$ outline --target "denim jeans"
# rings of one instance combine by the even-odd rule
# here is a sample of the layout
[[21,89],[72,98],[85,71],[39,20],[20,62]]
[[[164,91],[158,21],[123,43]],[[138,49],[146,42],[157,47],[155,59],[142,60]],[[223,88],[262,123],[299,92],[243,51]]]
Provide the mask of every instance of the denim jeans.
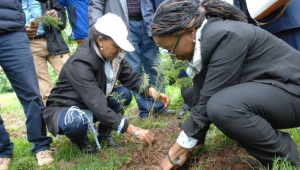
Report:
[[[153,68],[155,62],[157,62],[158,48],[155,42],[151,39],[147,33],[146,28],[144,25],[143,20],[139,21],[129,20],[132,43],[136,51],[131,52],[127,52],[127,56],[125,58],[130,65],[132,66],[135,71],[142,75],[143,75],[143,67],[145,72],[149,75],[149,83],[154,86],[158,87],[161,85],[156,81],[157,73]],[[139,115],[142,117],[147,117],[153,105],[154,101],[151,97],[146,98],[133,91],[136,98],[138,106],[140,111]],[[160,112],[163,108],[164,105],[160,102],[156,102],[154,106],[154,112]],[[160,79],[164,79],[161,76]],[[164,89],[161,90],[164,91]]]
[[[27,138],[29,142],[33,143],[31,150],[36,154],[37,152],[50,149],[49,145],[52,143],[52,139],[46,136],[46,127],[43,121],[41,111],[43,105],[39,91],[38,83],[32,55],[29,45],[29,41],[27,35],[23,32],[14,32],[10,33],[0,34],[0,63],[9,80],[12,85],[19,100],[23,107],[26,118]],[[5,129],[1,117],[0,118],[0,157],[12,157],[13,145],[10,140],[8,134]]]
[[[81,110],[79,111],[74,111],[72,116],[78,118],[80,118],[69,122],[70,123],[65,123],[65,118],[68,111],[67,109],[61,112],[58,122],[59,132],[59,134],[66,135],[71,141],[73,143],[79,146],[80,146],[86,141],[88,141],[87,133],[88,125],[88,120],[86,116],[78,112],[86,112],[90,110],[79,109]],[[130,90],[125,87],[121,86],[122,87],[117,87],[113,89],[113,92],[120,94],[122,93],[121,97],[126,100],[123,104],[124,106],[128,106],[130,104],[132,97]],[[120,113],[123,114],[122,105],[115,100],[116,99],[112,99],[112,97],[108,97],[108,107],[115,111],[116,113]],[[108,128],[99,124],[98,131],[99,135],[103,137],[109,137],[111,134],[111,129]]]

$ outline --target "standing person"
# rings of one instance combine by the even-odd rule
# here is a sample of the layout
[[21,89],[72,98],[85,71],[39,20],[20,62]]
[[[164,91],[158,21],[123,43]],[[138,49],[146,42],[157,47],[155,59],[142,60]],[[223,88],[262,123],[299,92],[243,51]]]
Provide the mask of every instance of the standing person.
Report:
[[[113,13],[121,17],[123,21],[124,21],[129,33],[128,38],[132,43],[136,51],[128,52],[125,58],[128,62],[139,74],[143,75],[143,69],[149,76],[150,84],[156,87],[160,87],[163,76],[160,76],[157,80],[156,78],[158,74],[154,68],[153,70],[154,63],[158,61],[157,59],[158,53],[158,47],[152,39],[150,31],[151,22],[156,8],[156,3],[160,3],[162,0],[90,0],[89,7],[89,23],[91,27],[95,23],[97,19],[101,17],[108,12]],[[136,97],[137,103],[140,111],[139,114],[143,121],[149,116],[149,112],[154,104],[153,111],[155,113],[162,113],[167,115],[171,115],[175,114],[175,111],[170,109],[164,109],[163,104],[159,102],[154,103],[154,100],[148,97],[146,98],[133,92]]]
[[[22,7],[25,13],[26,17],[26,33],[30,41],[30,46],[33,56],[40,89],[40,93],[45,104],[47,100],[53,85],[49,74],[47,62],[49,62],[53,68],[56,74],[58,75],[63,65],[69,57],[69,51],[68,47],[63,38],[61,34],[61,30],[65,29],[66,21],[66,15],[64,10],[58,0],[50,0],[45,3],[40,2],[35,0],[22,0]],[[30,27],[30,22],[36,18],[43,15],[43,14],[51,16],[55,18],[60,18],[63,24],[64,25],[60,25],[60,30],[57,30],[51,26],[44,26],[41,21],[37,27]]]
[[[41,109],[44,107],[39,92],[39,87],[32,54],[30,50],[28,38],[25,33],[25,16],[22,7],[21,0],[0,0],[0,64],[13,87],[20,102],[23,107],[26,118],[27,138],[29,142],[33,143],[31,149],[35,154],[37,158],[39,166],[50,165],[52,164],[54,160],[49,149],[52,142],[51,138],[46,136],[46,128],[42,119]],[[3,121],[0,115],[0,170],[8,170],[12,156],[14,144],[10,141],[9,136],[4,126]]]
[[88,31],[89,27],[88,20],[88,8],[89,0],[59,0],[63,7],[67,9],[68,14],[69,22],[72,28],[72,32],[73,38],[78,44],[80,46],[85,38],[88,36]]
[[[288,5],[286,9],[280,17],[274,21],[270,22],[273,19],[278,16],[278,14],[282,11],[283,7],[283,6],[273,12],[262,20],[260,21],[263,23],[268,23],[264,25],[259,26],[272,34],[281,39],[299,51],[300,51],[300,17],[299,13],[300,5],[300,1],[298,0],[291,0],[290,4]],[[234,0],[234,5],[238,6],[242,11],[246,13],[249,18],[250,18],[246,4],[245,0]],[[256,22],[252,19],[250,19],[250,23],[254,24]]]
[[[90,144],[87,135],[88,124],[92,124],[94,119],[100,122],[98,130],[100,140],[107,139],[107,146],[120,147],[112,141],[111,137],[107,138],[111,134],[111,130],[134,135],[143,142],[151,144],[154,139],[153,133],[148,130],[141,129],[129,123],[124,114],[123,106],[128,106],[132,97],[130,90],[138,91],[141,89],[151,97],[156,98],[158,92],[153,87],[142,87],[143,81],[143,77],[133,70],[124,58],[125,56],[122,50],[133,51],[134,48],[127,39],[128,32],[124,23],[121,18],[114,14],[109,13],[98,19],[91,31],[89,36],[76,51],[63,67],[56,85],[52,91],[47,102],[47,106],[43,112],[43,116],[50,132],[55,136],[59,134],[65,135],[84,152],[90,154],[97,152]],[[166,108],[170,102],[169,97],[164,94],[160,93],[158,100],[163,103]],[[116,96],[121,96],[123,103],[112,97],[112,92]],[[113,86],[118,79],[124,86],[115,87]]]
[[185,60],[190,63],[186,73],[193,78],[194,93],[199,95],[199,100],[191,107],[191,114],[182,124],[182,131],[166,157],[161,162],[160,169],[170,169],[176,166],[180,166],[185,162],[188,150],[198,144],[203,144],[211,122],[226,135],[236,141],[265,166],[271,166],[275,157],[288,161],[293,165],[297,165],[298,155],[297,146],[289,134],[280,130],[300,126],[300,70],[299,66],[300,60],[300,53],[286,43],[262,29],[247,23],[246,16],[236,7],[219,0],[204,0],[200,5],[188,0],[165,0],[158,8],[152,22],[152,30],[153,38],[158,45],[171,53],[171,57],[175,57],[180,60]]

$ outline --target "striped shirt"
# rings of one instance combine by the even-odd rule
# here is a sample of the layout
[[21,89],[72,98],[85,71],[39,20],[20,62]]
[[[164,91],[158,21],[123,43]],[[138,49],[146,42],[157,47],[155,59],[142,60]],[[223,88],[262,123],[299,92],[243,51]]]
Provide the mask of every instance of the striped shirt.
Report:
[[127,5],[129,16],[137,16],[141,15],[141,13],[140,0],[127,0]]

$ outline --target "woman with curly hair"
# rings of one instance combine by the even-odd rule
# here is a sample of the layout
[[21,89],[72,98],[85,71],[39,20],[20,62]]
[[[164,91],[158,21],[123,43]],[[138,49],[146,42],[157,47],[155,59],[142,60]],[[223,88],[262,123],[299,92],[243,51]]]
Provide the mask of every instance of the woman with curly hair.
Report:
[[296,127],[300,126],[300,70],[299,66],[300,60],[300,53],[281,40],[260,28],[246,23],[246,17],[238,8],[219,0],[204,0],[201,4],[188,0],[166,0],[158,7],[152,23],[152,32],[155,42],[161,47],[168,50],[170,56],[182,60],[186,60],[188,64],[187,73],[193,80],[194,95],[199,97],[190,98],[194,103],[191,109],[191,114],[182,125],[182,130],[177,140],[160,164],[160,169],[170,169],[182,165],[185,161],[189,150],[195,146],[204,143],[206,133],[212,123],[226,135],[236,141],[265,166],[271,166],[275,157],[287,160],[293,165],[297,165],[298,155],[297,146],[288,133],[277,130]]

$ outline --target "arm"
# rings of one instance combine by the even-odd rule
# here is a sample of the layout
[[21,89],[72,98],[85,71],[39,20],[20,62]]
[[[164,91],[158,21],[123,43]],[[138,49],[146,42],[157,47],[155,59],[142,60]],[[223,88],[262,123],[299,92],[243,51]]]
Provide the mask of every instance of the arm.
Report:
[[99,18],[103,16],[104,15],[104,11],[106,0],[90,0],[88,7],[88,18],[89,24],[90,26],[94,24],[97,20]]

